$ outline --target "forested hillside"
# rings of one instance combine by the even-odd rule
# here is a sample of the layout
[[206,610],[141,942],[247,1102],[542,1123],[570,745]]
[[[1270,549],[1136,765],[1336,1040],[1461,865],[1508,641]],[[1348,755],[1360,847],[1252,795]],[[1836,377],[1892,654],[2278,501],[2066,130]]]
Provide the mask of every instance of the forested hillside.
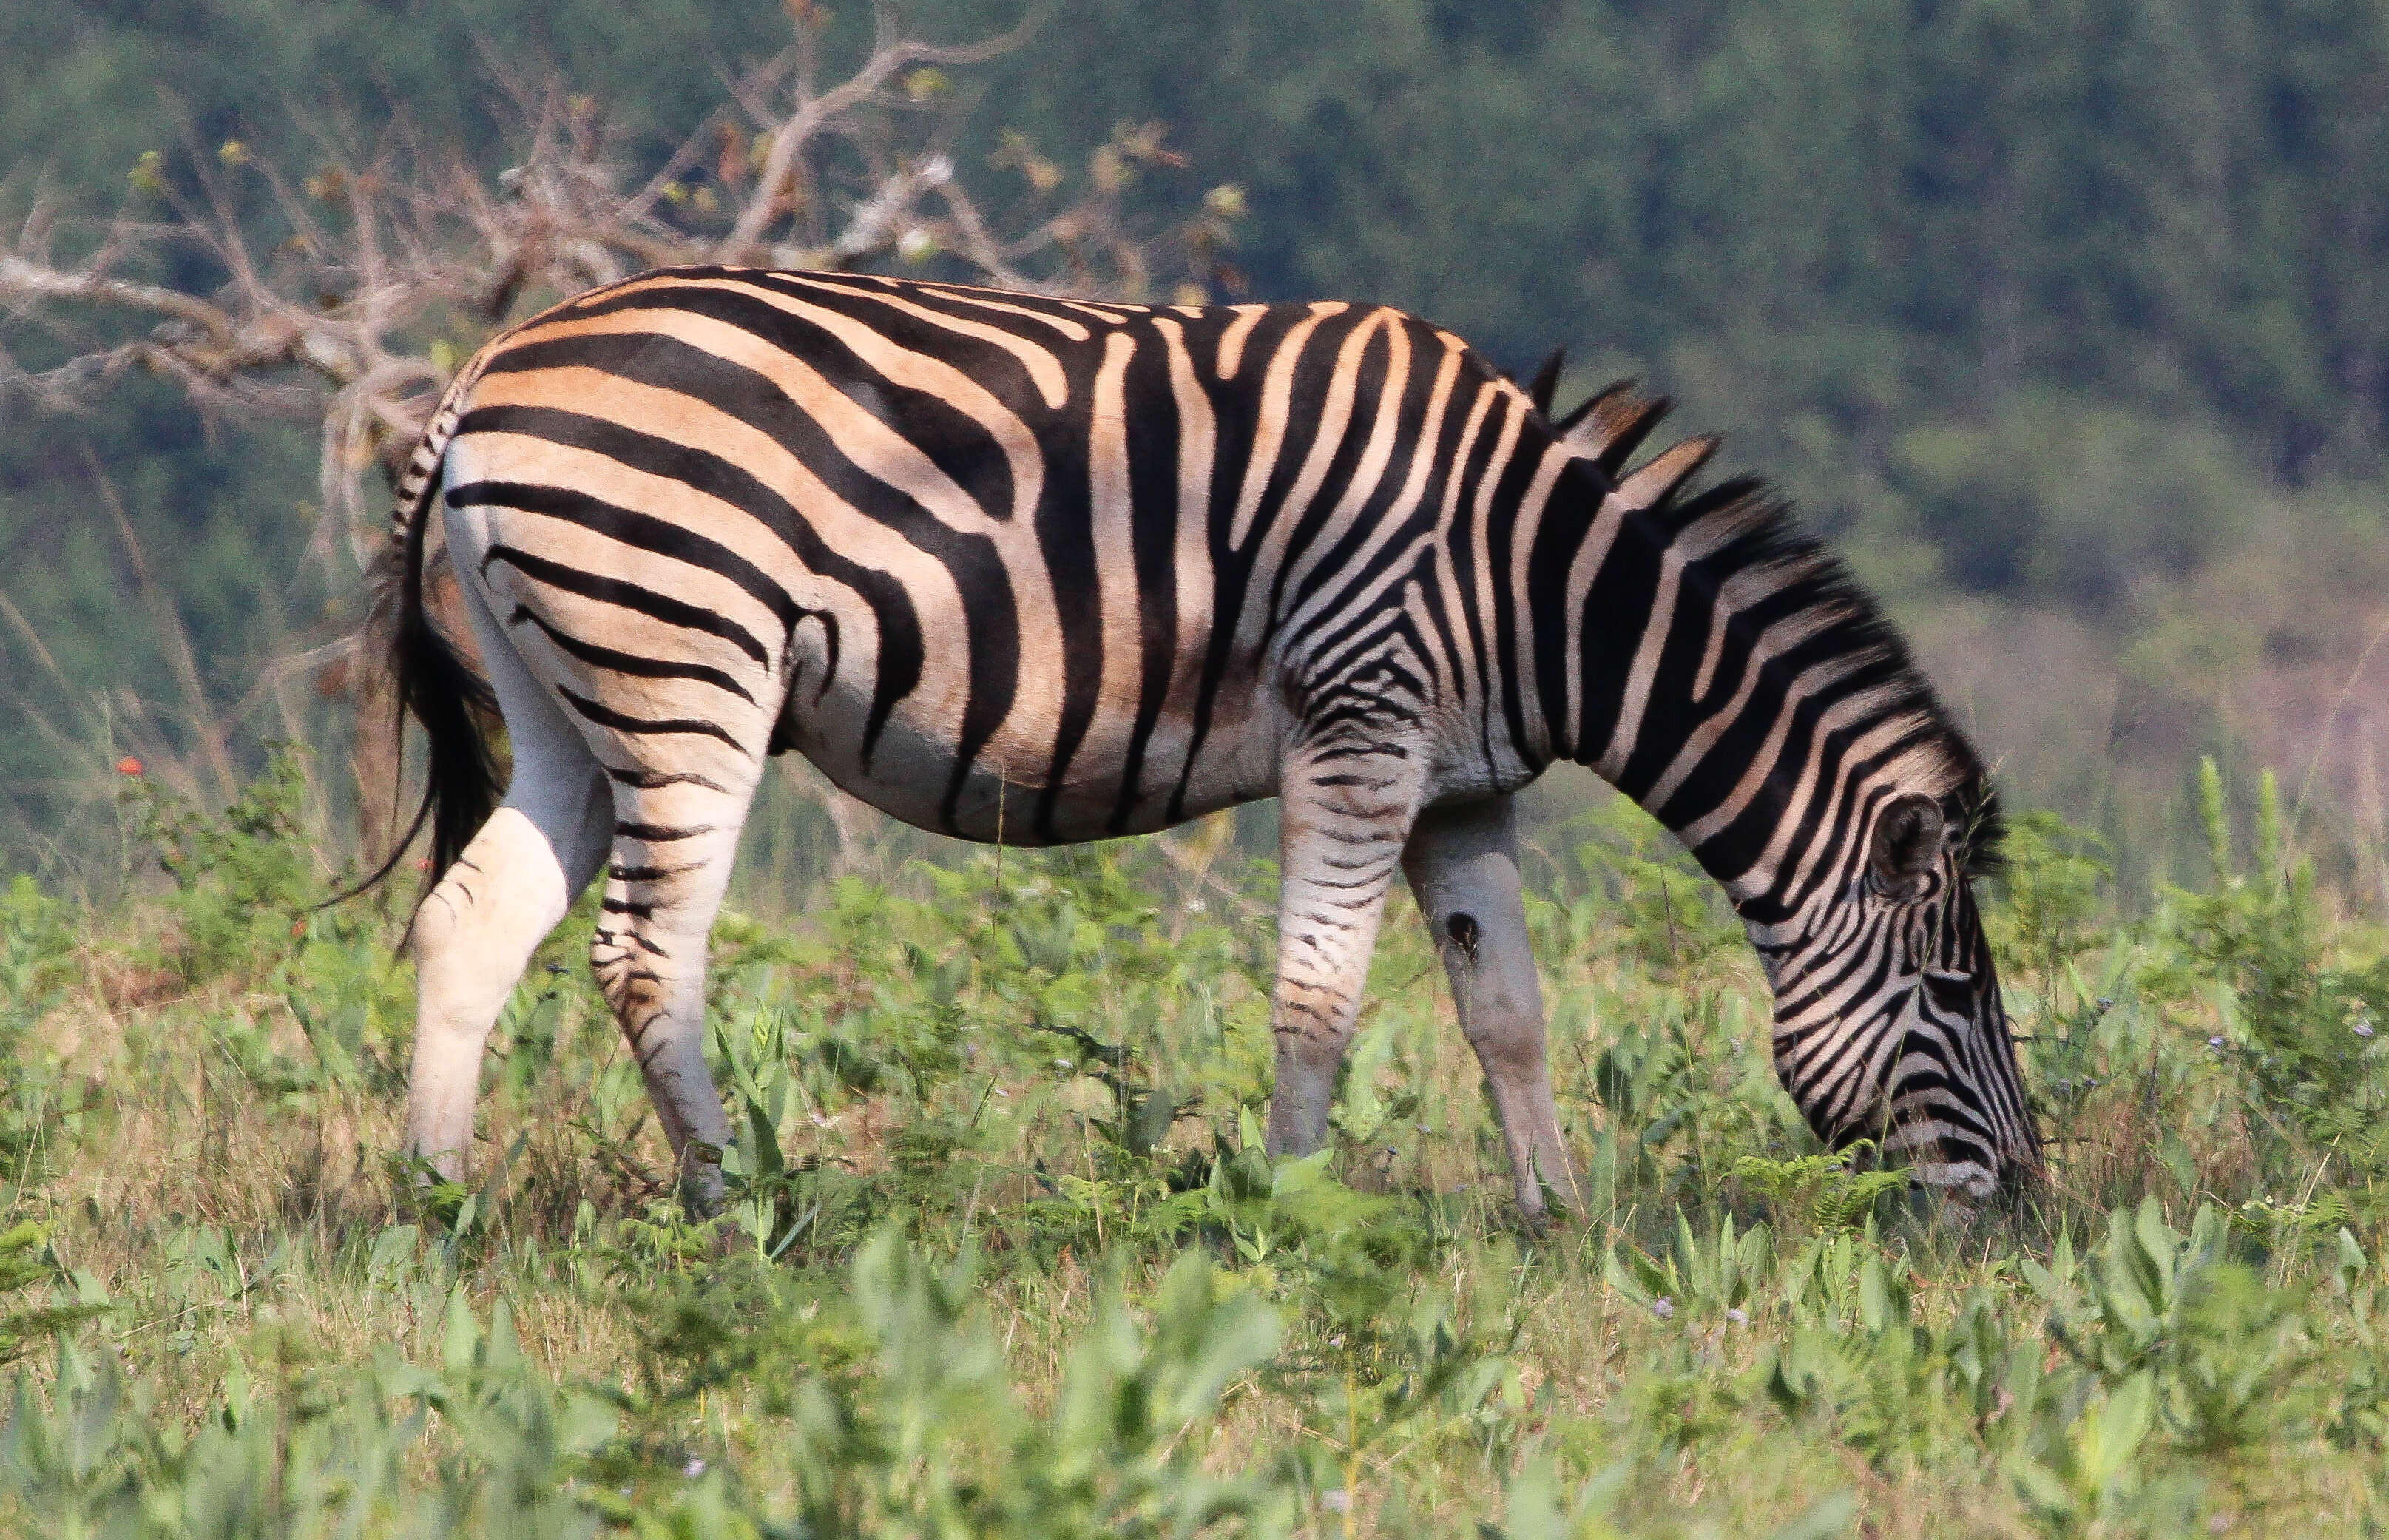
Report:
[[[2243,776],[2270,762],[2357,852],[2380,842],[2373,743],[2389,724],[2389,658],[2357,668],[2389,606],[2389,6],[2371,0],[1845,0],[1816,4],[1401,0],[1324,6],[1057,0],[1009,55],[952,74],[974,101],[957,157],[979,165],[1015,131],[1057,160],[1082,155],[1125,122],[1164,121],[1187,166],[1147,174],[1155,207],[1233,183],[1249,210],[1219,293],[1397,302],[1454,327],[1519,370],[1565,342],[1576,388],[1630,372],[1679,397],[1682,425],[1729,433],[1728,462],[1778,478],[1886,593],[2013,788],[2154,852],[2170,848],[2187,764],[2208,749]],[[722,100],[722,73],[780,45],[790,22],[778,5],[201,0],[7,7],[0,30],[1,202],[19,216],[40,190],[99,216],[230,139],[303,171],[315,135],[366,141],[395,113],[486,156],[494,74],[557,72],[632,125],[625,154],[655,153]],[[72,417],[0,404],[0,634],[10,861],[46,859],[35,834],[108,758],[95,709],[197,713],[157,616],[164,598],[186,625],[211,712],[250,705],[262,663],[337,630],[352,572],[302,560],[318,499],[307,432],[202,424],[168,388],[131,379],[99,408]],[[909,13],[941,40],[985,37],[1020,19],[1013,6],[937,0]],[[149,598],[98,488],[103,471],[120,492],[159,592]],[[18,326],[4,343],[23,366],[44,363],[42,329]],[[840,14],[833,39],[860,49],[864,17]],[[289,720],[317,710],[298,680]]]

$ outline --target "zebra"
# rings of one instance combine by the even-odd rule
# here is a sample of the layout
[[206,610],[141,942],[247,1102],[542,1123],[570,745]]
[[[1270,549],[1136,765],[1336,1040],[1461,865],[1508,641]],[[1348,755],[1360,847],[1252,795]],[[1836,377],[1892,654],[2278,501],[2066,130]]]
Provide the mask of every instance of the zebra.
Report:
[[[592,967],[643,1072],[691,1206],[716,1204],[729,1128],[701,1051],[707,942],[768,758],[797,751],[849,793],[910,824],[969,841],[1050,846],[1156,830],[1254,799],[1281,802],[1271,1153],[1320,1149],[1388,892],[1399,870],[1429,925],[1501,1131],[1523,1217],[1586,1209],[1552,1091],[1543,1006],[1522,901],[1516,793],[1560,759],[1583,763],[1660,819],[1731,899],[1775,995],[1773,1063],[1814,1132],[1833,1149],[1869,1139],[1961,1209],[2027,1188],[2042,1159],[1971,882],[1996,861],[2000,823],[1990,778],[1876,605],[1757,478],[1693,489],[1718,441],[1698,437],[1629,466],[1668,404],[1619,386],[1555,418],[1557,359],[1524,389],[1455,335],[1395,308],[1335,302],[1208,306],[1099,302],[876,275],[690,266],[639,275],[569,300],[492,340],[448,386],[401,480],[392,540],[395,688],[428,737],[432,884],[411,927],[420,991],[405,1140],[444,1175],[462,1171],[484,1041],[532,951],[602,870]],[[424,597],[434,506],[485,680]],[[513,760],[502,788],[488,734],[502,720]]]

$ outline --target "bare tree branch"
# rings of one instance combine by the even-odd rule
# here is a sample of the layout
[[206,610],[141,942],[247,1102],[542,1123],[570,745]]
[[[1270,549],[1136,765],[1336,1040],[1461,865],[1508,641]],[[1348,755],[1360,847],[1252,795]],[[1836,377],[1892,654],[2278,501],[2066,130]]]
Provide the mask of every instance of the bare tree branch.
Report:
[[[528,80],[485,48],[515,163],[492,177],[462,149],[429,150],[402,119],[367,142],[317,128],[322,162],[303,174],[259,159],[239,140],[210,147],[187,132],[178,164],[153,151],[134,170],[134,185],[169,217],[73,223],[37,195],[12,237],[0,236],[0,393],[56,410],[87,405],[134,370],[166,378],[211,417],[317,422],[323,526],[309,547],[317,559],[344,545],[361,570],[385,547],[386,507],[367,471],[392,481],[440,391],[460,363],[495,329],[535,308],[646,268],[701,263],[834,270],[886,261],[996,285],[1127,301],[1148,298],[1160,272],[1184,275],[1166,295],[1175,302],[1209,298],[1243,205],[1235,188],[1217,188],[1184,220],[1153,236],[1132,230],[1125,194],[1143,172],[1181,164],[1157,124],[1121,124],[1074,179],[1017,135],[968,178],[952,149],[968,99],[947,75],[1016,47],[1027,29],[966,45],[936,45],[910,34],[890,5],[875,4],[872,51],[842,76],[824,60],[824,12],[810,0],[786,0],[794,32],[788,48],[724,82],[724,99],[670,153],[640,159],[596,104],[556,83]],[[199,257],[218,280],[204,290],[160,281],[168,257]],[[357,670],[359,723],[385,710]],[[17,362],[31,350],[64,359],[32,369]]]

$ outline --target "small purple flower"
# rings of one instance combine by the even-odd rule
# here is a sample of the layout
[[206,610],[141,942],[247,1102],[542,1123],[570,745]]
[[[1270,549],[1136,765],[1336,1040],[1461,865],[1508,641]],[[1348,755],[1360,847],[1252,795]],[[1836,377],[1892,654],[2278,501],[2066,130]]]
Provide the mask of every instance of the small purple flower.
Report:
[[1728,1321],[1735,1325],[1746,1325],[1748,1321],[1747,1313],[1739,1307],[1729,1308],[1725,1314]]
[[685,1478],[693,1480],[703,1475],[707,1468],[707,1463],[703,1458],[692,1457],[684,1465],[683,1473]]
[[1671,1319],[1675,1312],[1675,1308],[1670,1298],[1661,1297],[1654,1302],[1652,1307],[1654,1315],[1662,1320]]
[[2218,1050],[2225,1046],[2226,1039],[2220,1035],[2210,1036],[2206,1045],[2211,1048]]
[[2374,1034],[2374,1027],[2367,1020],[2359,1020],[2353,1028],[2354,1033],[2360,1038],[2370,1039]]

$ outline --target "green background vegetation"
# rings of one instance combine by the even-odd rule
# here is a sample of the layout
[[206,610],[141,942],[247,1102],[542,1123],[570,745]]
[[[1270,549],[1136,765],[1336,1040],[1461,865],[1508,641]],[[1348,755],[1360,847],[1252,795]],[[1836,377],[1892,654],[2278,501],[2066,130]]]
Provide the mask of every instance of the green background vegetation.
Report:
[[[2335,838],[2350,876],[2379,885],[2378,667],[2357,670],[2389,581],[2380,494],[2389,465],[2388,6],[2347,0],[1839,0],[1825,4],[1398,0],[1310,6],[1059,0],[1015,53],[954,75],[966,96],[965,164],[1016,129],[1067,163],[1126,121],[1165,120],[1190,166],[1145,180],[1156,210],[1182,210],[1216,183],[1242,186],[1250,210],[1233,262],[1251,295],[1387,300],[1450,325],[1518,370],[1565,342],[1580,389],[1630,373],[1680,399],[1683,430],[1728,432],[1728,462],[1776,476],[1887,595],[2016,793],[2107,831],[2141,879],[2196,853],[2185,766],[2213,751],[2242,796],[2268,764],[2306,788],[2305,821]],[[13,207],[45,186],[87,213],[113,212],[141,155],[239,139],[302,171],[325,141],[364,143],[393,113],[489,159],[492,71],[557,72],[630,126],[627,154],[655,153],[720,100],[722,72],[783,44],[789,22],[778,5],[198,0],[9,7],[0,20],[0,163]],[[351,576],[300,559],[316,497],[308,432],[198,424],[162,386],[134,381],[101,410],[64,420],[11,402],[0,420],[0,584],[50,648],[54,672],[12,627],[0,629],[10,700],[92,744],[94,707],[193,714],[95,488],[87,451],[117,480],[173,609],[191,629],[211,710],[250,701],[262,661],[334,634]],[[50,801],[113,755],[63,756],[43,733],[0,737],[15,859],[36,859],[69,818]],[[1018,19],[1007,6],[920,0],[907,13],[931,36],[982,38]],[[861,5],[838,7],[832,35],[860,45]]]

